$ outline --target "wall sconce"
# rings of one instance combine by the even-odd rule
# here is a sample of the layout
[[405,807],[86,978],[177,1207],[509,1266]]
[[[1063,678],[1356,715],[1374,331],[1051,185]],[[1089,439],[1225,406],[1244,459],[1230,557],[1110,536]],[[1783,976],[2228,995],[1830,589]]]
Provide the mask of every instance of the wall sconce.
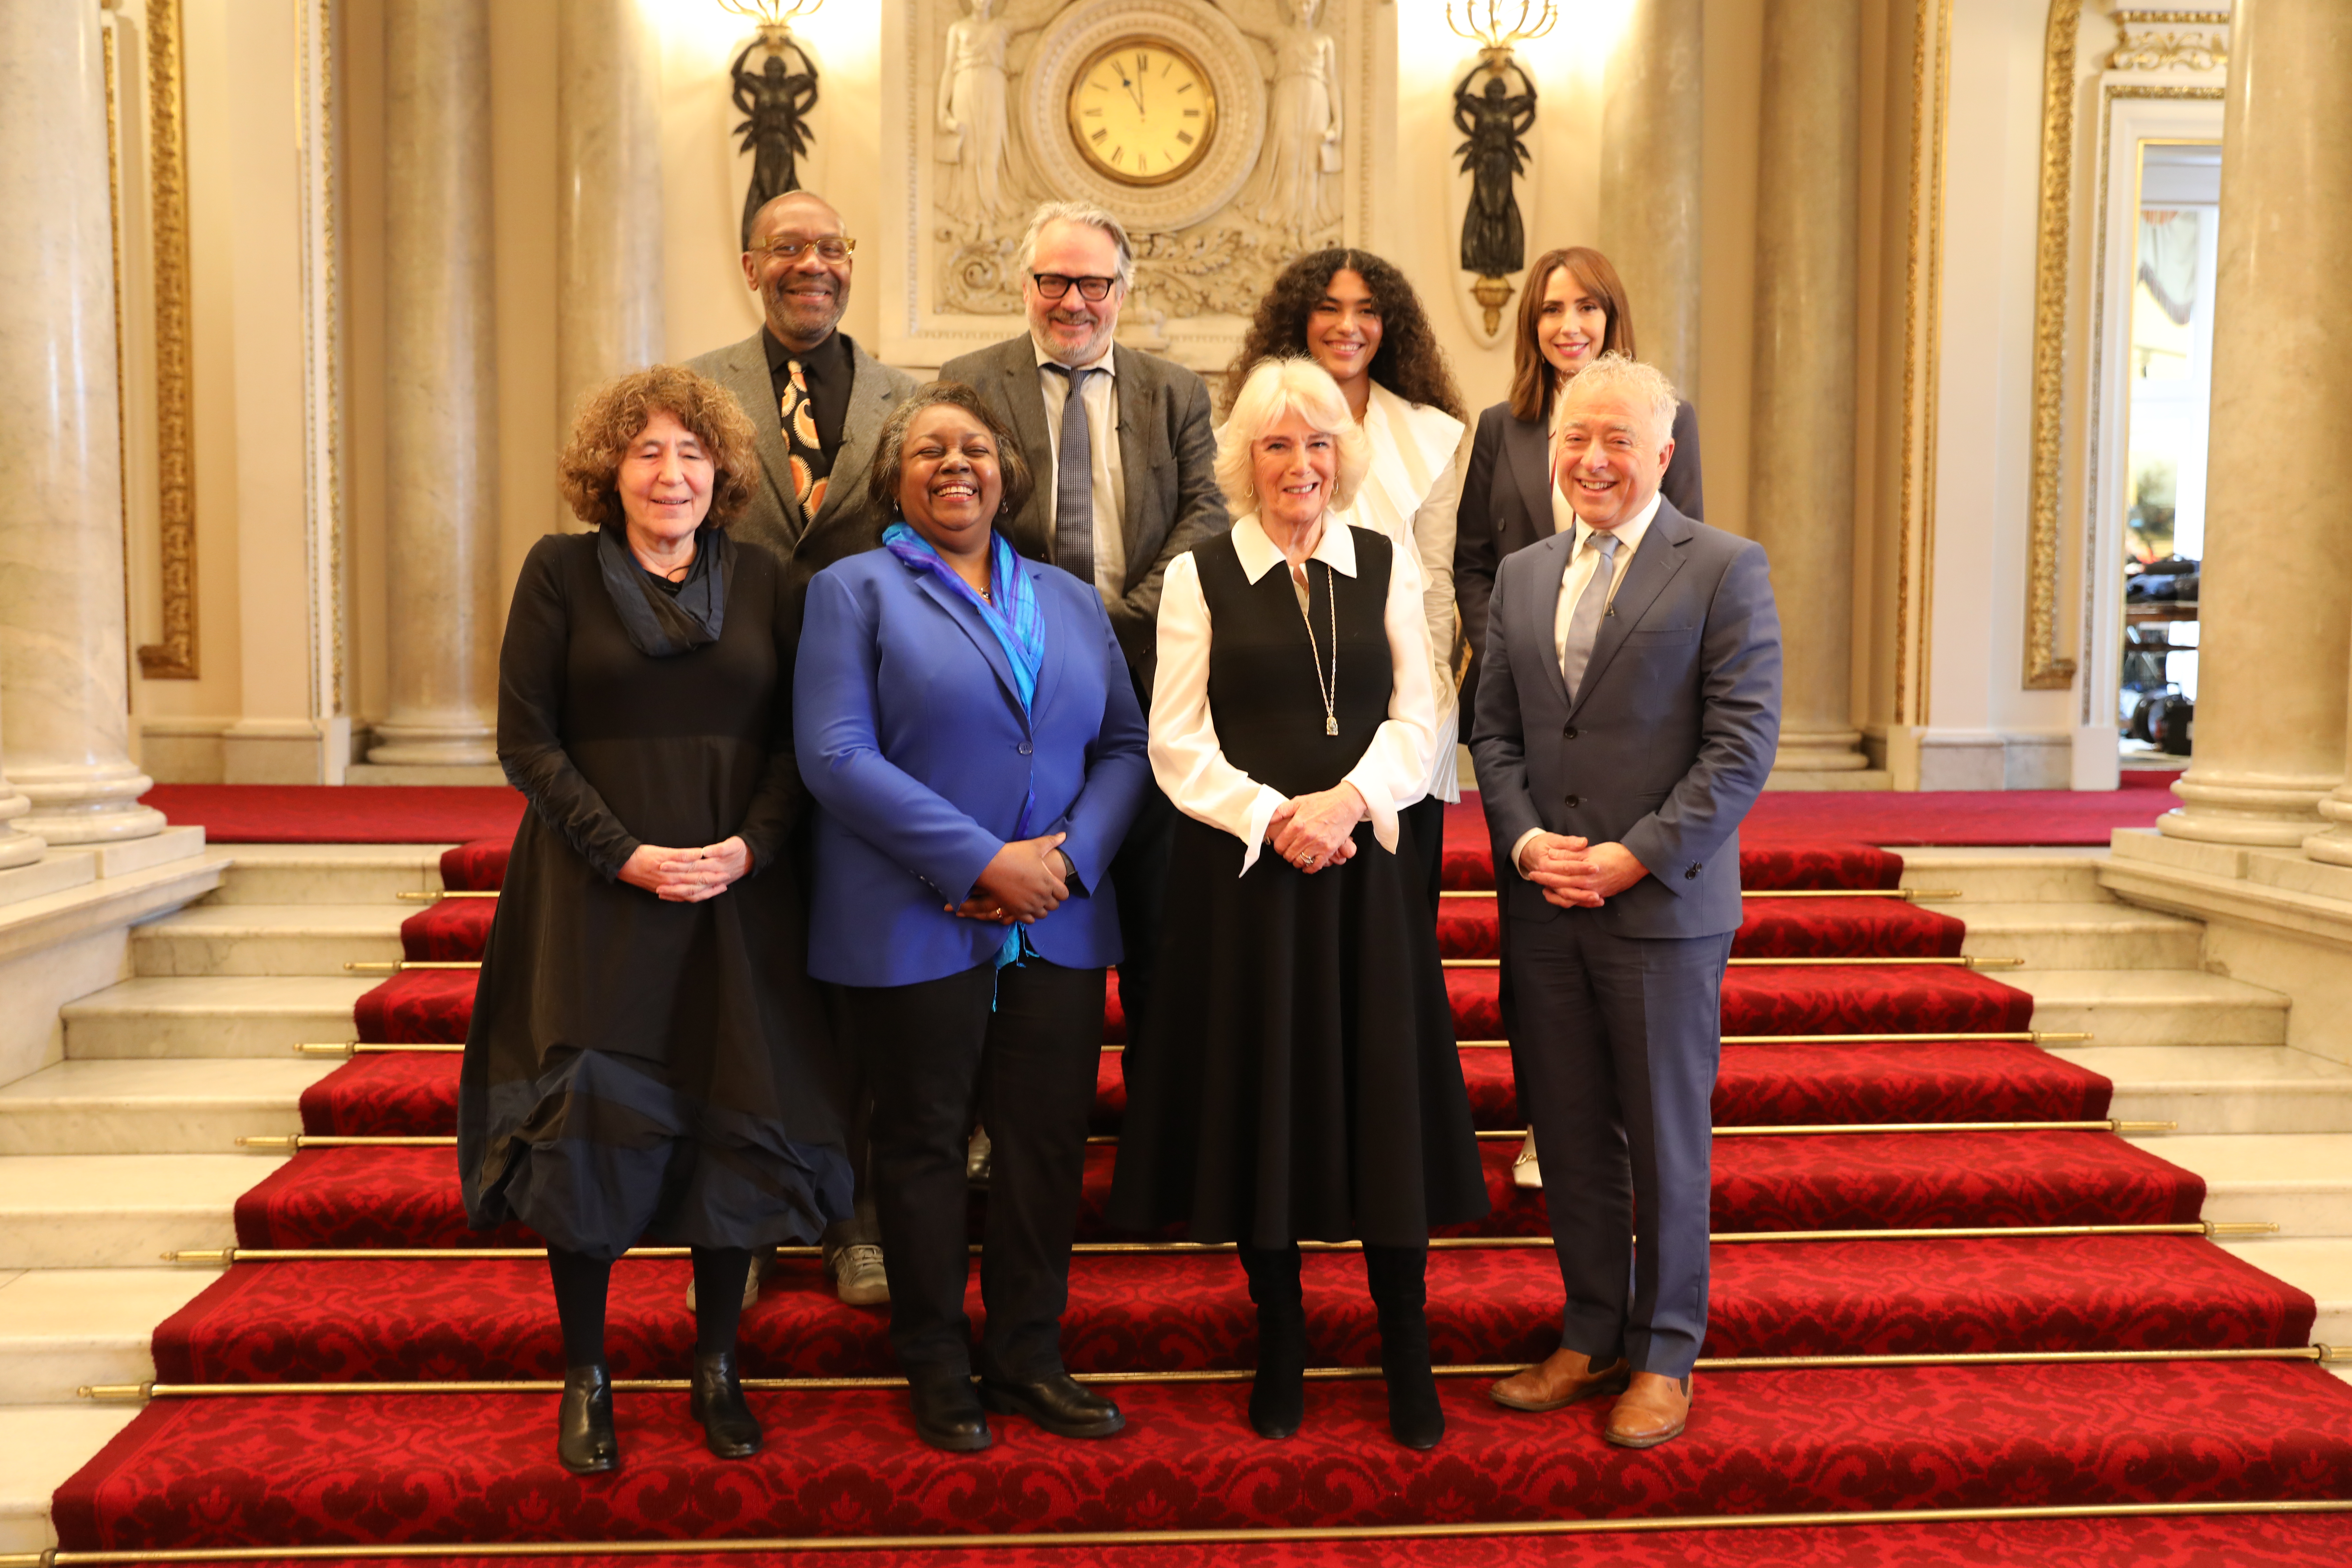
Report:
[[[1535,123],[1537,89],[1532,78],[1515,58],[1514,46],[1549,35],[1558,20],[1557,0],[1447,0],[1446,21],[1456,35],[1479,44],[1483,62],[1465,76],[1455,88],[1454,122],[1465,139],[1454,151],[1472,184],[1460,239],[1460,268],[1475,277],[1469,290],[1483,312],[1486,333],[1490,340],[1499,332],[1503,310],[1516,290],[1508,277],[1526,267],[1525,229],[1515,184],[1526,169],[1528,151],[1523,139]],[[1471,90],[1484,78],[1481,91]]]
[[[754,155],[741,222],[741,244],[750,249],[753,216],[772,198],[800,188],[796,160],[807,152],[812,131],[807,118],[818,99],[818,74],[813,60],[791,36],[790,22],[815,13],[824,0],[717,0],[722,10],[754,21],[759,36],[742,49],[730,68],[733,102],[746,118],[733,129],[742,138],[739,150]],[[756,71],[749,65],[755,51],[766,57]]]

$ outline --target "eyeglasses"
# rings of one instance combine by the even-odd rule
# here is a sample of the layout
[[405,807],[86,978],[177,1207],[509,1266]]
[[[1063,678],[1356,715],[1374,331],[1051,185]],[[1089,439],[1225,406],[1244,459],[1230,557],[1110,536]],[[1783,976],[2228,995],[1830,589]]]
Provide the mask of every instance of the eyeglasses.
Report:
[[1117,279],[1107,277],[1074,277],[1057,274],[1032,274],[1032,280],[1041,297],[1049,300],[1060,300],[1075,284],[1084,300],[1097,303],[1107,298]]
[[827,262],[837,263],[849,258],[856,245],[856,239],[837,237],[807,241],[780,239],[764,246],[751,247],[754,253],[766,255],[785,262],[794,261],[813,247],[819,258]]

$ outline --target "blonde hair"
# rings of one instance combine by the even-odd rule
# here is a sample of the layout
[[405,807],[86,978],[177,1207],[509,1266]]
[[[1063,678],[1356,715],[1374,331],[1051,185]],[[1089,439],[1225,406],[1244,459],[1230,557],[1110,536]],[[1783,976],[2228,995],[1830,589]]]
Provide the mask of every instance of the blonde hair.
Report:
[[1334,436],[1337,445],[1337,462],[1330,505],[1335,510],[1349,506],[1371,463],[1370,446],[1334,379],[1312,360],[1304,356],[1264,359],[1250,370],[1219,433],[1215,476],[1234,517],[1257,510],[1254,477],[1254,444],[1271,426],[1295,409],[1314,428]]

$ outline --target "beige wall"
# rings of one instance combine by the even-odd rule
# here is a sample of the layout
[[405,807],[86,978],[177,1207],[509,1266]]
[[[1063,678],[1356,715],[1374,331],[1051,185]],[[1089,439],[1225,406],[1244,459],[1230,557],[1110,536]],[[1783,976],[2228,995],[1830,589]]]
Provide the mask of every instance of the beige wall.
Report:
[[[2046,0],[1970,0],[1953,8],[1938,405],[1935,619],[1925,634],[1927,713],[1897,714],[1894,668],[1901,637],[1920,637],[1924,584],[1900,606],[1901,381],[1918,345],[1903,312],[1910,233],[1912,29],[1922,0],[1865,0],[1857,519],[1855,720],[1881,737],[1923,723],[1986,731],[2063,725],[2067,695],[2018,690],[2040,68]],[[279,7],[187,0],[195,290],[202,680],[137,682],[134,703],[153,742],[198,770],[197,750],[153,726],[208,727],[289,710],[286,560],[300,531],[299,451],[274,436],[298,412],[301,344],[290,297],[295,176],[284,129],[296,99],[290,26]],[[501,556],[508,583],[533,539],[562,521],[550,478],[564,420],[554,404],[555,0],[499,0],[491,6]],[[383,0],[343,0],[343,271],[350,373],[342,474],[352,524],[345,658],[354,717],[362,723],[383,709]],[[735,153],[724,78],[741,25],[705,0],[643,0],[661,55],[662,225],[668,354],[682,359],[754,331],[758,315],[737,271],[734,239],[747,162]],[[1763,0],[1709,0],[1706,26],[1700,405],[1709,522],[1747,532],[1753,238]],[[1394,258],[1415,277],[1473,411],[1506,393],[1510,353],[1475,345],[1451,292],[1453,145],[1445,86],[1469,48],[1446,32],[1440,6],[1400,0],[1397,157],[1381,227]],[[888,235],[879,153],[880,6],[834,3],[800,27],[824,76],[808,184],[831,196],[866,247],[846,326],[865,342],[878,339],[876,256]],[[1541,88],[1540,187],[1530,196],[1529,247],[1590,241],[1597,233],[1601,72],[1629,0],[1565,9],[1563,30],[1524,49]],[[153,543],[132,510],[134,637],[156,635]]]

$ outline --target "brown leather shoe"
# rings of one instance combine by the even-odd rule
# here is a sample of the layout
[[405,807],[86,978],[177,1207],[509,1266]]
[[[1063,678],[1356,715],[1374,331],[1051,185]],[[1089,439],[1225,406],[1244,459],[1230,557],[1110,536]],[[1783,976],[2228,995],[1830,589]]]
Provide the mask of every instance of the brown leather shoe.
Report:
[[1603,1367],[1593,1368],[1587,1353],[1561,1349],[1543,1362],[1490,1385],[1489,1395],[1496,1404],[1510,1409],[1536,1413],[1554,1411],[1587,1398],[1622,1393],[1627,1387],[1630,1372],[1622,1357]]
[[1685,1429],[1693,1395],[1693,1378],[1687,1375],[1678,1380],[1646,1371],[1633,1375],[1630,1386],[1612,1408],[1603,1436],[1614,1446],[1638,1449],[1656,1447],[1680,1435]]

